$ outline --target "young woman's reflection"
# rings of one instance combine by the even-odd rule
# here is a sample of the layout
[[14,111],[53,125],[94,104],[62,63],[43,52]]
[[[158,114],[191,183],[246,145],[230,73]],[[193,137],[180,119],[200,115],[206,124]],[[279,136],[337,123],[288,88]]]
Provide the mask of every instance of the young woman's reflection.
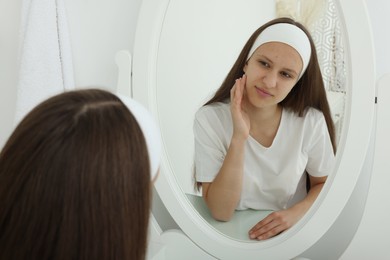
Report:
[[196,114],[194,125],[195,145],[195,176],[197,184],[202,187],[202,195],[214,219],[228,222],[235,210],[254,209],[272,210],[275,211],[256,224],[249,232],[249,238],[262,240],[276,235],[292,226],[306,213],[317,197],[334,165],[335,153],[335,137],[334,128],[314,44],[308,31],[300,24],[288,18],[279,18],[265,24],[253,33],[221,86],[214,95]]

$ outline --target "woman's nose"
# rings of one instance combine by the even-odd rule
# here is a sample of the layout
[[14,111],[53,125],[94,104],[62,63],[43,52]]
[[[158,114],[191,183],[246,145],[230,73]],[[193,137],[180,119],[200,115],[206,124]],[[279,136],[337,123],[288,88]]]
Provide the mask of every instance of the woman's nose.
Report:
[[272,72],[267,73],[264,77],[263,80],[264,84],[265,82],[266,87],[271,88],[277,87],[276,86],[277,81],[277,77],[276,73]]

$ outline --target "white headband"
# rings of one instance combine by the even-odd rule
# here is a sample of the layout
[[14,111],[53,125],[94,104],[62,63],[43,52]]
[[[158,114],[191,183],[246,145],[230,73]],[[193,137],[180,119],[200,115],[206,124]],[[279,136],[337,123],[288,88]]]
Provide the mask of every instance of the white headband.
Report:
[[311,55],[311,47],[310,42],[305,32],[298,27],[294,25],[287,23],[278,23],[268,27],[261,32],[254,43],[248,55],[247,60],[250,58],[258,47],[265,43],[272,42],[279,42],[284,43],[294,48],[299,54],[302,60],[303,64],[302,70],[298,78],[299,80],[304,73],[308,65]]
[[149,158],[150,162],[151,178],[153,180],[157,173],[160,165],[161,155],[161,145],[160,132],[156,124],[149,111],[143,106],[135,100],[121,94],[116,94],[127,107],[131,112],[137,121],[142,131],[146,141]]

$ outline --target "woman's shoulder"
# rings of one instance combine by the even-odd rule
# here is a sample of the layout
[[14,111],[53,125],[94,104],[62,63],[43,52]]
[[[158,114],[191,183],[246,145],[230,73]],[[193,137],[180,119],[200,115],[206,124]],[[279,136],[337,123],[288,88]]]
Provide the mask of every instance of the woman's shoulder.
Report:
[[313,107],[307,107],[302,114],[302,116],[300,116],[298,112],[293,111],[290,109],[284,109],[284,113],[286,113],[289,117],[293,117],[298,118],[300,117],[305,120],[310,119],[308,120],[314,119],[312,120],[317,120],[324,117],[323,112]]
[[300,117],[299,112],[295,112],[289,109],[284,109],[283,114],[284,112],[284,116],[286,122],[288,122],[293,125],[303,125],[310,128],[315,126],[317,125],[321,125],[325,123],[325,118],[322,112],[322,111],[312,107],[307,107]]
[[230,113],[230,108],[229,103],[219,102],[215,102],[217,103],[214,103],[203,106],[196,111],[195,117],[196,119],[208,117],[212,117],[217,116],[217,117],[225,115],[229,113]]
[[307,109],[306,115],[307,119],[313,126],[315,125],[317,126],[326,125],[325,118],[323,112],[315,108],[311,107]]
[[313,107],[308,107],[305,112],[305,116],[311,119],[317,120],[322,118],[324,117],[323,112]]
[[310,130],[314,132],[314,129],[322,129],[327,126],[326,125],[325,118],[323,112],[315,108],[311,107],[310,107],[306,109],[304,115],[305,126],[309,128]]
[[223,134],[228,132],[232,125],[231,118],[230,107],[229,103],[224,103],[219,102],[211,104],[202,107],[197,111],[195,115],[194,126],[195,132],[202,130],[202,131],[206,131],[210,132],[211,131],[217,133],[218,136],[222,136]]

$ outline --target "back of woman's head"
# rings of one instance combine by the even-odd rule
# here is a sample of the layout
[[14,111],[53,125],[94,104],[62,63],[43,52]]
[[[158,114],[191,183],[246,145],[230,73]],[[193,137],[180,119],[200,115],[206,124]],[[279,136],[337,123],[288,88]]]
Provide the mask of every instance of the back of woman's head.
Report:
[[150,180],[148,154],[143,134],[135,118],[116,96],[103,90],[92,89],[68,92],[49,99],[39,105],[28,114],[17,127],[0,153],[0,259],[143,259],[145,254],[150,197]]

